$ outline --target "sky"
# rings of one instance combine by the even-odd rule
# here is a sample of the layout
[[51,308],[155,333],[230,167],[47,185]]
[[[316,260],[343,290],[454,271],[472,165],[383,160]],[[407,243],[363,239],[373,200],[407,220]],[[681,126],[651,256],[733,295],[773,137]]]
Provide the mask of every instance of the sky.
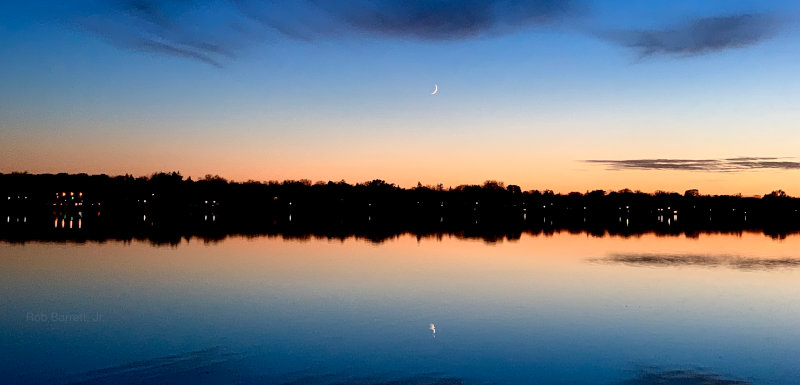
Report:
[[357,182],[379,179],[402,186],[479,184],[491,178],[528,189],[551,189],[557,192],[632,189],[648,192],[699,189],[702,194],[762,195],[778,189],[800,197],[800,1],[662,1],[630,2],[578,0],[282,1],[230,0],[78,0],[63,2],[9,0],[0,5],[0,172],[119,174],[148,175],[158,171],[178,171],[194,178],[213,173],[235,181],[300,179]]

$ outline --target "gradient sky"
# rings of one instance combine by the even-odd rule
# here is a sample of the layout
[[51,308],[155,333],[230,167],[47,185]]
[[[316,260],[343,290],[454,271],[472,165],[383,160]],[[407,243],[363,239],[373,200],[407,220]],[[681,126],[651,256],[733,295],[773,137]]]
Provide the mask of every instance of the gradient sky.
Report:
[[[526,1],[514,0],[420,1],[390,1],[171,1],[137,0],[48,2],[10,0],[0,4],[0,172],[75,172],[146,175],[156,171],[176,171],[195,178],[210,173],[236,180],[308,179],[359,182],[378,178],[404,186],[442,183],[447,187],[493,179],[531,189],[551,189],[560,192],[623,188],[676,191],[697,188],[708,194],[763,194],[779,188],[800,197],[800,3],[796,1]],[[430,95],[436,83],[441,92]]]

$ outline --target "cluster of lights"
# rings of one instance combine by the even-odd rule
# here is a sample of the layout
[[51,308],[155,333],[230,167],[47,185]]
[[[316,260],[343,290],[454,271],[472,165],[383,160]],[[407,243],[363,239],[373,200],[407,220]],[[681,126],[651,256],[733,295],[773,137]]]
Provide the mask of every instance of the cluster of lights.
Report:
[[[56,193],[56,198],[66,198],[69,194],[70,199],[73,200],[75,199],[76,195],[76,193],[75,192],[71,192],[67,193],[68,192],[64,192],[60,193]],[[82,199],[83,193],[78,191],[77,196],[80,199]]]

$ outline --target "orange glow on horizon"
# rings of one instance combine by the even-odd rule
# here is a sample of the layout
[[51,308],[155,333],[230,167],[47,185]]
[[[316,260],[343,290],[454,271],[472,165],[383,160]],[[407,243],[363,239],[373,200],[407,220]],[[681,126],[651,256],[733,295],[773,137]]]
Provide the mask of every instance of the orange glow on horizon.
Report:
[[[260,149],[255,143],[238,146],[229,145],[217,151],[214,146],[205,145],[187,149],[184,154],[166,144],[140,145],[141,150],[133,152],[116,144],[92,148],[65,146],[52,147],[46,143],[35,147],[22,145],[17,154],[0,154],[1,172],[58,173],[76,173],[147,176],[157,172],[179,171],[184,177],[199,178],[207,174],[219,175],[227,179],[242,182],[250,180],[262,181],[277,180],[345,181],[352,184],[378,179],[407,188],[421,184],[434,186],[440,183],[446,188],[466,184],[481,184],[488,179],[521,186],[523,190],[552,190],[559,193],[584,192],[598,189],[616,191],[625,188],[651,193],[658,190],[682,193],[689,189],[699,189],[701,194],[759,196],[781,189],[791,196],[800,196],[800,171],[771,169],[734,172],[610,170],[601,165],[585,163],[581,159],[605,157],[594,153],[583,153],[584,148],[557,146],[526,151],[518,145],[507,149],[491,142],[484,150],[471,141],[446,146],[440,141],[420,147],[407,140],[392,147],[383,142],[346,144],[343,139],[325,146],[310,144],[292,143],[286,148],[276,145]],[[138,146],[137,139],[130,138],[134,147]],[[41,156],[52,151],[52,156]]]

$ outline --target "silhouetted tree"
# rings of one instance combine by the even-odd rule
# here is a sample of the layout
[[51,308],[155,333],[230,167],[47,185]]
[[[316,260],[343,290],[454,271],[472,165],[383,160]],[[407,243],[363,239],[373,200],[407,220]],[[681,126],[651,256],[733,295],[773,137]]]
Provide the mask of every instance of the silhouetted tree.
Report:
[[779,189],[779,190],[772,191],[770,194],[765,195],[765,197],[776,198],[783,198],[787,197],[787,193],[786,195],[785,191]]

